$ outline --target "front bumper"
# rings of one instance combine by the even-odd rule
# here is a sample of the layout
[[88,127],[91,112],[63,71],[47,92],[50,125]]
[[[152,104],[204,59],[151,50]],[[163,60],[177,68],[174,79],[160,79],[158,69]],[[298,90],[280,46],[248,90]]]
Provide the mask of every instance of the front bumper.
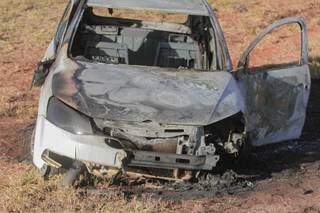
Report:
[[[215,155],[205,155],[201,156],[163,153],[158,152],[134,151],[127,151],[120,149],[116,149],[111,147],[106,144],[106,137],[93,135],[77,135],[66,131],[54,125],[42,116],[39,115],[36,128],[34,152],[33,160],[35,165],[40,169],[47,165],[58,167],[60,164],[49,157],[50,153],[70,159],[119,169],[126,166],[133,167],[158,168],[163,169],[174,169],[197,170],[212,170],[216,165],[219,160],[219,156]],[[126,165],[123,165],[125,161]]]
[[117,168],[122,168],[122,162],[127,156],[126,152],[123,150],[113,148],[109,146],[105,143],[105,137],[101,136],[91,135],[76,135],[66,131],[56,126],[47,120],[42,116],[38,116],[35,138],[34,154],[33,159],[35,165],[40,169],[45,165],[44,157],[45,153],[50,152],[72,159],[81,161],[86,162],[90,162],[105,166]]

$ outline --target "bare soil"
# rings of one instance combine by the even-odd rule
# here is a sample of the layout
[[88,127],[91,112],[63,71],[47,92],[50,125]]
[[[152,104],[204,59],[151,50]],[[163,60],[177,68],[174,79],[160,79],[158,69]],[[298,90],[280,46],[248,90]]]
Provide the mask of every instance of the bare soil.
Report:
[[[79,187],[75,189],[63,189],[58,186],[59,176],[47,181],[42,180],[28,160],[29,141],[36,117],[39,89],[28,90],[36,62],[40,59],[55,30],[56,25],[65,5],[66,0],[0,0],[0,7],[0,204],[0,212],[23,211],[45,212],[50,211],[61,211],[152,212],[288,212],[320,212],[320,81],[314,79],[305,130],[301,140],[254,149],[250,155],[246,156],[236,164],[225,164],[220,166],[215,174],[203,179],[198,183],[173,183],[151,180],[121,180],[120,184],[107,187],[111,183],[99,180],[93,180],[94,184]],[[226,37],[235,66],[242,52],[264,27],[281,18],[298,15],[305,17],[308,22],[310,61],[313,76],[318,78],[320,71],[320,0],[267,0],[218,0],[214,3]],[[295,28],[288,27],[267,38],[254,53],[250,62],[254,65],[283,63],[294,61],[299,54],[300,38]]]

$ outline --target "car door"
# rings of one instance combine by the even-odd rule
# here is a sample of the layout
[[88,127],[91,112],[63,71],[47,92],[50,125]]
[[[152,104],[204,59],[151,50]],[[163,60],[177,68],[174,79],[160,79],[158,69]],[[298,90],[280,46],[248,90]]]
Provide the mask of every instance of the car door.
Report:
[[[247,124],[247,131],[250,142],[254,146],[260,146],[298,138],[301,136],[302,130],[305,122],[307,106],[310,92],[311,82],[308,61],[308,53],[307,30],[306,24],[303,18],[294,17],[285,19],[275,23],[267,28],[251,43],[242,56],[239,62],[237,70],[235,73],[241,91],[246,103],[245,112],[244,112]],[[248,69],[250,54],[265,37],[274,30],[291,24],[298,24],[301,30],[301,53],[300,62],[294,65],[285,65],[281,67],[271,68],[264,68],[257,70],[252,70]]]

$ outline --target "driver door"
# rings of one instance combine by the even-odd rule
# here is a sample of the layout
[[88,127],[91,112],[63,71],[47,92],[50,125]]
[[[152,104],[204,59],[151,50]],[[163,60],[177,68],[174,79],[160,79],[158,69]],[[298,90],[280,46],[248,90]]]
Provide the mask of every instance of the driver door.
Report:
[[[303,18],[287,18],[275,23],[264,30],[251,44],[246,50],[239,61],[237,72],[235,74],[239,83],[239,86],[246,103],[245,112],[245,116],[247,124],[247,131],[250,142],[254,146],[260,146],[298,138],[301,136],[302,130],[305,122],[307,105],[310,93],[311,82],[308,61],[307,27]],[[292,24],[298,24],[301,30],[301,54],[299,63],[294,65],[287,65],[275,68],[263,68],[256,70],[251,70],[248,68],[249,64],[250,53],[255,49],[262,39],[274,30]]]

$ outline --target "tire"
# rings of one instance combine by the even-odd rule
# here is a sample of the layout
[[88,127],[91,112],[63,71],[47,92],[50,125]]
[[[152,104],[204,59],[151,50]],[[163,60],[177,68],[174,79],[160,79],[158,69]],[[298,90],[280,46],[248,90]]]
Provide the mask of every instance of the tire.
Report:
[[30,160],[32,163],[34,152],[35,137],[35,129],[34,129],[31,136],[29,148]]
[[79,176],[87,171],[85,164],[79,161],[74,161],[72,167],[68,170],[63,179],[61,183],[61,186],[66,187],[70,187],[74,186],[74,183],[78,180]]
[[[44,179],[48,179],[51,174],[52,176],[52,171],[53,171],[51,167],[45,164],[44,164],[42,168],[39,170],[38,170],[40,174]],[[36,129],[34,129],[32,133],[29,150],[30,154],[30,161],[33,162],[34,150],[35,141],[35,137]]]

